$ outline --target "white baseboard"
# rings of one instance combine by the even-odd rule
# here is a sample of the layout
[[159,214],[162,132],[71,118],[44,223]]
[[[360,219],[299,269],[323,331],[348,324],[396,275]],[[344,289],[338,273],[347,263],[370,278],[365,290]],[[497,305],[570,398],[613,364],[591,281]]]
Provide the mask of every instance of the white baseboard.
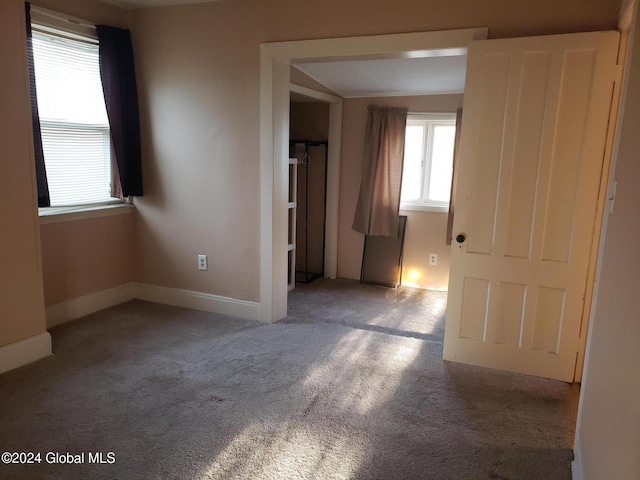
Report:
[[134,284],[133,293],[134,298],[164,304],[177,306],[226,315],[232,316],[249,320],[260,321],[260,305],[256,302],[235,299],[206,293],[146,284]]
[[53,305],[46,308],[46,327],[50,328],[82,317],[106,308],[126,302],[134,298],[133,296],[134,286],[130,283],[109,289],[96,292],[80,297]]
[[41,359],[52,354],[51,337],[48,331],[44,333],[0,347],[0,374],[23,366]]
[[572,463],[571,462],[572,478],[574,480],[584,480],[584,476],[582,464],[582,458],[580,445],[577,436],[576,437],[574,448],[574,459]]
[[[46,307],[46,327],[50,328],[82,317],[106,308],[126,302],[135,298],[158,303],[178,306],[211,312],[256,321],[260,319],[259,303],[199,292],[145,284],[128,283],[120,286],[90,294]],[[0,347],[0,374],[36,361],[52,354],[51,337],[48,331],[38,335],[7,345]]]
[[259,320],[259,303],[193,291],[146,284],[129,283],[113,288],[97,292],[53,305],[46,308],[46,326],[50,328],[82,317],[106,308],[126,302],[135,298],[152,302],[177,306],[227,315],[250,320]]

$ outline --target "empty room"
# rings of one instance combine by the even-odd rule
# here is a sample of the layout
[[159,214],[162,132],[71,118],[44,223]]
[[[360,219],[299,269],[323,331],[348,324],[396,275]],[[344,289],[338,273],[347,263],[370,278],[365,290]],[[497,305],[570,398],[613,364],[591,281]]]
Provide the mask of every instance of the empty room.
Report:
[[0,479],[171,478],[343,478],[635,480],[640,477],[640,256],[631,245],[640,228],[640,136],[640,36],[636,0],[447,1],[133,0],[3,0],[0,4],[0,184],[2,232],[0,248]]

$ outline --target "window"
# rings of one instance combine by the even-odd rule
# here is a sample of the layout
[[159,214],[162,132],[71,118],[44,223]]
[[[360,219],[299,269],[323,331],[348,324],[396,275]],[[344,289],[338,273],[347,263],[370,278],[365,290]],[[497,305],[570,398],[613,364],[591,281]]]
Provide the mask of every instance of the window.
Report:
[[111,149],[110,134],[99,69],[98,39],[84,37],[32,24],[33,51],[39,114],[46,171],[52,207],[84,205],[108,202],[114,200],[110,195],[110,153]]
[[401,192],[401,209],[429,210],[442,211],[447,210],[449,203],[452,177],[453,153],[455,138],[455,114],[437,114],[415,115],[409,114],[407,121],[403,173]]

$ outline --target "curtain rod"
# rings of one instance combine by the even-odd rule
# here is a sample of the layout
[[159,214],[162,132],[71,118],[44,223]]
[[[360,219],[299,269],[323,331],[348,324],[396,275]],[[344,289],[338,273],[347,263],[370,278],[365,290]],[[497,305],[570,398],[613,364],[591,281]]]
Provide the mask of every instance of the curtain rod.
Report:
[[84,20],[75,17],[60,13],[37,6],[31,4],[31,11],[51,18],[75,25],[78,25],[87,28],[96,29],[96,25]]

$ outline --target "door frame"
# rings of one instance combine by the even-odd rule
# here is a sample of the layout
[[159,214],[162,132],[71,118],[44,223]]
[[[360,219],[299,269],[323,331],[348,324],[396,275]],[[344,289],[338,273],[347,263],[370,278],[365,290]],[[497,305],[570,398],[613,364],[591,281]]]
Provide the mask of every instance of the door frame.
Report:
[[592,321],[596,309],[597,295],[601,261],[604,249],[604,240],[607,227],[609,214],[613,212],[616,184],[613,174],[615,170],[619,141],[617,129],[622,117],[621,101],[626,90],[626,72],[628,68],[629,50],[628,40],[633,23],[636,4],[636,0],[631,0],[620,16],[618,27],[620,34],[620,39],[609,120],[600,187],[600,196],[598,200],[598,209],[595,222],[590,263],[586,287],[583,313],[579,339],[574,382],[581,384],[588,350],[589,327]]
[[[337,60],[347,57],[351,60],[379,58],[407,58],[459,54],[465,51],[470,41],[487,39],[488,27],[442,31],[340,38],[286,42],[262,43],[260,51],[260,311],[260,321],[271,322],[284,318],[287,313],[287,187],[289,116],[290,67],[292,63]],[[337,188],[328,193],[327,202],[338,212]],[[330,264],[337,264],[337,241],[334,250],[328,250]],[[337,239],[337,223],[329,227]],[[339,170],[329,175],[339,182]]]

